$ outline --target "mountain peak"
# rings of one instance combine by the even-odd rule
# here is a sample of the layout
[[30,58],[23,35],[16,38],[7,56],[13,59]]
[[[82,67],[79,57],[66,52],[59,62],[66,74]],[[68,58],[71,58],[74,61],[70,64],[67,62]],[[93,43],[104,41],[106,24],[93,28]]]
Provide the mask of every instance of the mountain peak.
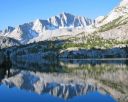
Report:
[[69,14],[71,13],[63,12],[61,14],[67,15],[65,14]]
[[122,0],[120,4],[120,6],[124,6],[128,5],[128,0]]
[[9,26],[4,30],[5,33],[10,32],[11,32],[16,28]]
[[[47,32],[47,31],[54,30],[68,29],[71,28],[69,29],[80,28],[86,28],[88,26],[93,24],[91,19],[86,19],[85,17],[81,16],[75,16],[71,14],[66,12],[62,12],[62,13],[56,16],[54,16],[46,20],[36,19],[35,21],[27,23],[22,24],[17,27],[11,32],[7,31],[6,35],[10,37],[14,38],[22,42],[22,43],[26,43],[26,41],[28,41],[34,37],[40,36],[41,35]],[[47,38],[47,35],[43,35],[44,38]],[[58,35],[60,34],[58,30]],[[10,29],[10,27],[7,28]],[[5,35],[5,32],[4,33]]]
[[113,20],[117,19],[121,17],[123,17],[128,14],[128,0],[121,0],[120,4],[111,11],[107,16],[102,19],[101,19],[99,24],[100,26],[108,23],[113,21]]
[[71,13],[67,12],[62,12],[63,15],[70,15],[75,16]]
[[69,15],[67,14],[73,15],[71,13],[65,12],[61,12],[63,13],[59,13],[63,15]]
[[59,17],[64,17],[75,16],[73,14],[65,12],[63,12],[59,14]]
[[34,23],[38,24],[42,22],[42,20],[38,18],[38,19],[35,20]]

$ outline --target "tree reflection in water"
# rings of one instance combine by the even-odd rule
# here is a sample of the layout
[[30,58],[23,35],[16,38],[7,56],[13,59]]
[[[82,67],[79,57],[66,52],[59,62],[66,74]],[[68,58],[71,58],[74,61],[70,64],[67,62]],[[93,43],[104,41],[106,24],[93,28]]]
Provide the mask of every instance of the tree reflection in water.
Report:
[[12,61],[12,66],[9,70],[5,68],[6,69],[1,68],[1,75],[3,76],[7,75],[6,71],[10,72],[11,77],[7,78],[1,77],[2,81],[2,83],[8,86],[13,87],[21,87],[21,89],[23,89],[31,91],[40,94],[48,93],[54,96],[59,97],[66,99],[69,99],[75,96],[85,95],[89,92],[93,92],[97,91],[101,93],[109,94],[114,98],[119,101],[127,102],[128,98],[128,80],[127,82],[128,76],[128,67],[127,60],[68,60],[62,59],[58,61],[54,60],[55,61],[50,61],[43,59],[40,61],[35,61],[33,62],[26,60],[19,59],[15,61]]

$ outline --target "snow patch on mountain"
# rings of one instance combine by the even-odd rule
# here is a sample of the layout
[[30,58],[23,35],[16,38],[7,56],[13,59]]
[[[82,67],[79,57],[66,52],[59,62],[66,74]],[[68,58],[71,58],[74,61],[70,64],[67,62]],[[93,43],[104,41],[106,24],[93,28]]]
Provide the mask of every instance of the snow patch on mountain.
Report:
[[120,6],[124,6],[128,5],[128,0],[122,0],[120,4]]
[[[9,27],[0,33],[0,35],[9,37],[15,39],[19,41],[23,44],[34,42],[35,42],[52,39],[53,37],[68,36],[74,36],[78,34],[79,33],[83,32],[87,33],[91,33],[98,30],[101,27],[106,24],[107,24],[111,23],[112,26],[112,23],[112,22],[117,19],[117,23],[124,24],[124,26],[127,22],[126,21],[128,17],[127,15],[128,13],[128,0],[122,0],[120,4],[115,8],[106,16],[100,16],[98,17],[94,20],[92,20],[83,16],[75,16],[69,13],[64,12],[58,15],[52,17],[46,20],[44,20],[38,19],[32,22],[22,24],[15,28],[11,27]],[[118,38],[116,37],[119,36],[120,36],[119,40],[120,39],[127,37],[120,32],[119,30],[120,34],[118,33],[117,35],[113,34],[113,32],[110,33],[105,35],[104,34],[102,35],[106,38]],[[118,18],[122,18],[123,19],[119,19],[118,21]],[[111,28],[107,30],[114,29],[112,28]],[[116,25],[115,29],[117,27]],[[123,27],[124,29],[126,28],[124,27]],[[115,32],[117,31],[115,30],[114,30]],[[108,36],[109,34],[109,37]]]
[[[19,41],[23,44],[24,44],[30,41],[30,40],[39,38],[40,39],[47,39],[54,35],[55,33],[55,36],[60,36],[61,34],[65,35],[65,34],[71,32],[69,33],[74,33],[70,31],[73,29],[77,29],[76,28],[81,30],[81,29],[85,28],[83,29],[88,29],[93,23],[94,25],[94,21],[90,19],[86,18],[82,16],[75,16],[69,13],[66,13],[64,12],[56,16],[54,16],[52,17],[47,20],[44,20],[38,19],[33,22],[26,23],[18,26],[19,27],[13,28],[14,27],[9,27],[2,32],[1,35],[13,38]],[[65,32],[66,30],[66,33]]]
[[0,48],[5,48],[13,46],[17,46],[21,44],[17,41],[17,40],[3,36],[0,36]]
[[128,0],[122,0],[118,6],[111,11],[108,15],[103,18],[105,19],[103,19],[99,22],[99,26],[106,24],[113,21],[114,20],[120,17],[122,17],[128,14]]

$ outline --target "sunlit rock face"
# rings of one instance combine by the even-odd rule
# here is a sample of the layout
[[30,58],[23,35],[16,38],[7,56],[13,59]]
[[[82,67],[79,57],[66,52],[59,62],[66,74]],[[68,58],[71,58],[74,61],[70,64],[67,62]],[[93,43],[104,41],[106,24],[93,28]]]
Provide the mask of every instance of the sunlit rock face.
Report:
[[[37,19],[37,20],[31,22],[25,23],[14,28],[13,27],[9,27],[1,32],[0,31],[0,35],[10,37],[15,39],[19,41],[21,42],[19,43],[25,44],[31,42],[37,41],[37,42],[41,40],[42,41],[48,39],[49,39],[55,36],[67,35],[73,35],[74,32],[75,31],[77,33],[82,31],[86,29],[86,31],[89,27],[90,26],[94,24],[94,20],[92,20],[82,16],[76,16],[69,13],[64,12],[56,16],[54,16],[46,20]],[[72,31],[73,29],[74,31]]]
[[[107,24],[107,23],[112,22],[114,20],[118,18],[123,16],[127,16],[127,13],[128,13],[128,1],[127,0],[121,0],[120,4],[111,11],[108,15],[104,17],[103,19],[100,19],[100,22],[98,18],[98,21],[101,25]],[[97,21],[97,18],[96,21]],[[98,17],[99,18],[99,17]]]
[[120,6],[124,6],[128,5],[128,0],[121,0]]
[[19,46],[20,44],[20,42],[12,38],[7,37],[3,36],[0,36],[0,49],[5,48],[6,48],[14,46]]
[[[121,0],[121,1],[108,15],[104,16],[100,16],[98,17],[94,20],[87,18],[83,16],[73,15],[69,13],[64,12],[59,14],[60,15],[53,16],[46,20],[37,19],[34,21],[22,24],[14,28],[15,27],[9,27],[6,29],[2,31],[0,31],[0,35],[13,38],[19,41],[20,43],[25,44],[42,41],[48,40],[52,40],[56,37],[61,40],[62,35],[64,39],[69,38],[71,37],[74,38],[74,37],[79,39],[79,33],[80,35],[83,31],[84,32],[86,33],[82,35],[84,36],[88,36],[88,34],[94,35],[92,34],[96,33],[97,34],[98,32],[98,36],[106,40],[106,39],[110,40],[111,39],[122,41],[124,40],[128,40],[127,28],[127,24],[128,20],[127,21],[128,15],[128,1],[126,0]],[[101,30],[102,32],[102,33],[100,32]],[[86,40],[86,38],[83,39]],[[98,29],[101,28],[100,30]],[[102,29],[104,28],[105,30]]]

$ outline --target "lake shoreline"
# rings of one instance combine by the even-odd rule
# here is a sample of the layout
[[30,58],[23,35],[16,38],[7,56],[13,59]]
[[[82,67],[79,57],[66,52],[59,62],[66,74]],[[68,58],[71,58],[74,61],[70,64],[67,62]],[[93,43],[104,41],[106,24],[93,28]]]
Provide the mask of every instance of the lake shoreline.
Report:
[[72,60],[128,60],[128,58],[86,58],[82,59],[70,58],[59,58],[61,61],[61,59]]

